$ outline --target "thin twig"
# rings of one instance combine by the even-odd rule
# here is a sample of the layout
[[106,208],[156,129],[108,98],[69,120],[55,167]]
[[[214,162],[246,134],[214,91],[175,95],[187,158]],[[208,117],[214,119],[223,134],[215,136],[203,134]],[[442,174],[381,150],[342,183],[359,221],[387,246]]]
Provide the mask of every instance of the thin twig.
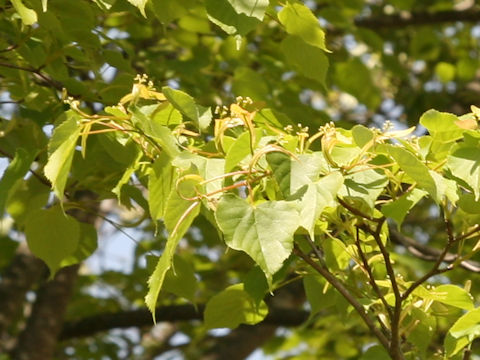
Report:
[[461,235],[456,238],[456,241],[460,241],[467,238],[477,232],[480,232],[480,224],[478,225],[477,225],[471,230],[466,233]]
[[384,217],[378,218],[376,218],[364,213],[350,205],[345,201],[339,197],[337,197],[337,199],[341,205],[355,215],[359,216],[370,221],[378,223],[382,222],[386,219]]
[[382,221],[377,224],[377,228],[373,232],[368,225],[364,225],[364,227],[374,238],[379,247],[385,262],[386,270],[390,280],[395,298],[395,304],[391,321],[391,341],[389,350],[391,355],[394,359],[402,359],[403,357],[400,351],[400,324],[402,305],[402,301],[403,301],[398,284],[396,280],[396,277],[389,254],[380,237],[380,233],[385,219],[384,217]]
[[358,251],[360,257],[362,261],[364,268],[368,275],[368,280],[375,292],[382,302],[391,320],[392,320],[393,316],[392,311],[385,298],[383,294],[380,290],[376,282],[365,254],[362,249],[359,238],[359,229],[360,228],[356,227],[356,237],[355,241]]
[[444,221],[445,221],[448,238],[447,243],[434,264],[430,271],[425,274],[411,285],[402,295],[402,300],[407,299],[410,294],[423,283],[433,276],[450,270],[454,267],[451,263],[447,268],[440,269],[440,265],[443,263],[446,256],[449,250],[456,241],[453,232],[452,226],[449,220],[445,216]]
[[0,66],[18,70],[29,72],[34,74],[46,83],[48,84],[57,90],[61,91],[63,88],[62,84],[58,82],[43,74],[40,70],[33,68],[15,65],[10,63],[0,62]]
[[[417,242],[413,239],[405,235],[400,233],[394,229],[390,228],[391,239],[396,243],[400,245],[405,247],[412,255],[423,260],[430,261],[436,261],[442,252],[441,250],[427,246]],[[461,267],[469,271],[480,273],[480,263],[475,261],[469,260],[462,260],[457,264]],[[458,254],[448,252],[444,257],[443,262],[448,263],[452,263],[456,262],[459,258]],[[459,241],[460,237],[457,237],[457,241]]]

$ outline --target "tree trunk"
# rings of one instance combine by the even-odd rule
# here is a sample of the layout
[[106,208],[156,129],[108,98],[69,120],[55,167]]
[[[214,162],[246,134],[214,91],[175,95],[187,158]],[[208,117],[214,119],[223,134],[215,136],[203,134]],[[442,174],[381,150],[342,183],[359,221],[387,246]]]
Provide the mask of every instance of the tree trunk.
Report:
[[46,277],[48,270],[44,263],[32,255],[27,247],[26,243],[21,243],[14,258],[2,276],[0,287],[0,353],[5,353],[11,350],[15,345],[15,339],[9,337],[9,329],[12,327],[15,320],[20,314],[23,308],[26,294],[41,277]]
[[53,281],[46,282],[39,291],[26,327],[21,334],[16,348],[13,353],[13,359],[20,360],[47,360],[52,359],[56,346],[58,337],[63,325],[63,317],[74,288],[75,281],[77,277],[78,265],[74,265],[63,269],[58,272]]

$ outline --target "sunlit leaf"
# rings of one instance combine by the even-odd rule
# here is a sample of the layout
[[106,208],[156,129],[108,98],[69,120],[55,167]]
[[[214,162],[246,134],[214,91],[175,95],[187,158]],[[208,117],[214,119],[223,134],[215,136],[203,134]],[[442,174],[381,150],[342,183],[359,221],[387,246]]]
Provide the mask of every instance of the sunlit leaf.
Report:
[[289,64],[302,75],[310,79],[316,80],[321,84],[325,85],[325,81],[329,64],[328,59],[322,50],[305,42],[299,36],[288,36],[282,41],[281,46],[282,50]]
[[283,263],[289,256],[293,248],[293,235],[299,224],[299,214],[295,203],[283,201],[273,201],[262,203],[257,206],[250,205],[247,201],[232,195],[225,195],[219,202],[215,215],[218,224],[225,236],[225,240],[228,246],[236,250],[241,250],[247,253],[263,270],[271,286],[272,275],[279,270]]
[[164,152],[154,161],[149,177],[148,187],[149,193],[148,199],[150,214],[152,218],[156,220],[164,217],[168,197],[172,189],[173,173],[173,169],[171,165],[171,160]]
[[286,30],[289,34],[298,36],[299,37],[308,44],[319,48],[325,51],[328,51],[325,44],[325,33],[321,28],[319,22],[310,9],[304,5],[299,3],[287,3],[281,11],[279,12],[278,17],[281,23],[285,26]]
[[183,115],[194,121],[197,127],[202,130],[206,130],[212,120],[212,116],[211,109],[203,106],[197,105],[192,97],[184,92],[167,87],[163,87],[162,91],[165,96],[175,108],[179,110]]
[[200,211],[199,201],[186,201],[184,197],[191,197],[196,195],[195,188],[197,181],[186,181],[183,184],[181,195],[175,188],[173,188],[166,204],[164,220],[166,228],[169,234],[165,248],[159,259],[154,271],[148,281],[149,290],[145,298],[145,302],[152,315],[155,323],[155,306],[167,272],[171,269],[172,263],[176,248],[179,242],[189,228],[193,221]]
[[22,0],[11,0],[13,5],[15,9],[18,13],[21,18],[24,25],[32,25],[37,22],[37,15],[35,11],[26,7],[23,3]]
[[480,309],[471,310],[459,318],[452,326],[449,330],[445,339],[445,348],[447,356],[452,356],[456,354],[475,339],[480,336]]
[[429,132],[432,137],[437,140],[444,142],[454,141],[462,137],[463,129],[458,126],[457,123],[459,121],[458,117],[453,114],[438,111],[434,110],[429,110],[423,114],[420,119],[420,124],[424,126]]
[[459,147],[448,157],[447,164],[448,167],[454,176],[466,182],[470,186],[474,193],[476,202],[480,199],[480,160],[479,153],[480,147]]
[[138,8],[141,13],[144,17],[146,17],[145,10],[145,6],[148,0],[128,0],[131,4]]
[[78,119],[78,115],[73,112],[69,112],[65,121],[55,129],[49,144],[48,150],[49,154],[49,158],[44,170],[46,177],[51,181],[54,192],[59,199],[63,199],[63,195],[74,154],[77,141],[80,134],[80,128],[77,123]]

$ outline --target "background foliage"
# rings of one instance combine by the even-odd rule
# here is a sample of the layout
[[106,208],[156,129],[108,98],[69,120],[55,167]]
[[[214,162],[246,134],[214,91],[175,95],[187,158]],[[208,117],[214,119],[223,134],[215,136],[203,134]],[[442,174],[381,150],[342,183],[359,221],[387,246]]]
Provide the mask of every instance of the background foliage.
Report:
[[[97,358],[148,358],[242,359],[257,349],[275,358],[358,359],[475,358],[478,321],[477,251],[480,182],[478,116],[478,78],[479,10],[471,1],[340,1],[130,0],[60,1],[13,0],[0,2],[0,153],[8,167],[0,181],[0,210],[3,214],[0,243],[0,350],[4,359]],[[112,225],[116,233],[126,233],[132,243],[131,266],[115,270],[83,262],[112,235]],[[151,310],[157,306],[155,328],[144,302]],[[208,329],[226,327],[235,329],[221,334]]]

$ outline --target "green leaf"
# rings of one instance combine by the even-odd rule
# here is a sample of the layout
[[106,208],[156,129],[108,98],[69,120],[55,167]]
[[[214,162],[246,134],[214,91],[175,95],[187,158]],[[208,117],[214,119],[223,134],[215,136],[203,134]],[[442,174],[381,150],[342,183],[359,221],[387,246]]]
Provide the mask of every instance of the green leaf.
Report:
[[233,0],[206,0],[205,5],[209,20],[218,26],[229,35],[245,35],[254,29],[260,24],[260,20],[255,17],[250,17],[243,13],[238,13],[232,5]]
[[[225,172],[228,173],[238,165],[244,159],[249,155],[251,155],[251,139],[250,132],[246,131],[241,134],[235,141],[231,147],[229,148],[225,157]],[[262,129],[255,129],[255,144],[253,144],[253,148],[255,149],[262,136]]]
[[406,193],[401,196],[395,200],[386,204],[382,206],[381,211],[385,216],[392,219],[396,221],[398,227],[400,227],[405,217],[408,213],[418,202],[421,199],[427,194],[425,191],[415,188],[407,193]]
[[311,312],[310,317],[316,314],[320,311],[324,309],[334,305],[337,300],[337,295],[334,289],[330,286],[325,286],[325,282],[323,278],[315,275],[308,275],[303,278],[303,283],[305,290],[305,294],[309,303],[311,307]]
[[168,197],[172,189],[174,173],[171,164],[171,160],[166,153],[161,153],[159,157],[154,162],[149,175],[148,186],[149,194],[148,199],[150,214],[152,219],[156,220],[164,217]]
[[265,155],[268,163],[272,169],[275,178],[284,197],[288,197],[290,194],[290,180],[291,164],[291,160],[290,156],[284,153],[278,152],[272,152]]
[[285,56],[287,61],[294,69],[307,78],[318,81],[320,84],[325,85],[325,81],[329,64],[328,59],[322,50],[305,42],[299,36],[288,36],[281,42],[281,49]]
[[471,214],[480,214],[480,200],[475,200],[475,199],[474,195],[466,193],[460,195],[458,203],[458,206],[464,211]]
[[379,345],[376,345],[371,347],[361,356],[359,360],[383,360],[388,359],[391,357],[383,347]]
[[444,62],[439,62],[435,67],[435,72],[439,79],[442,83],[446,83],[453,80],[455,78],[456,68],[454,65]]
[[428,170],[435,183],[437,190],[437,195],[440,200],[446,197],[454,206],[459,198],[458,193],[458,189],[457,182],[453,180],[445,178],[440,174],[432,170]]
[[417,183],[419,187],[427,191],[430,195],[437,203],[441,201],[440,193],[438,193],[436,184],[427,166],[416,157],[415,155],[401,147],[389,145],[387,149],[389,154],[397,163],[402,170]]
[[97,232],[94,226],[86,223],[78,222],[80,232],[78,245],[73,255],[69,256],[62,260],[61,267],[63,267],[79,263],[88,258],[97,248]]
[[198,287],[198,281],[195,276],[194,269],[191,263],[187,261],[178,255],[174,255],[172,267],[170,269],[166,274],[163,286],[163,290],[167,291],[184,298],[194,303],[195,293]]
[[471,187],[474,193],[476,202],[480,199],[480,159],[479,155],[480,147],[458,147],[447,159],[447,166],[454,176],[462,180]]
[[325,51],[328,51],[325,44],[325,33],[321,28],[318,20],[311,11],[305,5],[298,3],[287,3],[281,11],[279,12],[278,17],[281,23],[285,26],[286,30],[289,34],[298,36],[299,37],[308,44],[319,48]]
[[27,173],[35,157],[35,153],[29,152],[22,148],[17,149],[14,157],[6,169],[0,181],[0,218],[3,217],[5,206],[6,201],[11,189],[12,189],[13,185]]
[[159,259],[154,271],[148,281],[149,290],[145,298],[145,302],[153,317],[154,322],[156,321],[155,316],[155,309],[158,297],[164,281],[166,274],[171,267],[176,248],[178,243],[189,228],[193,221],[200,212],[200,203],[186,200],[181,196],[188,197],[196,195],[195,188],[198,182],[188,180],[183,182],[180,195],[177,189],[173,188],[169,197],[165,211],[164,222],[169,235],[165,249]]
[[162,90],[163,93],[170,103],[177,109],[185,116],[194,121],[195,124],[200,130],[205,131],[211,123],[212,117],[211,109],[203,106],[197,105],[192,97],[186,93],[179,90],[175,90],[169,87],[163,87]]
[[35,11],[26,7],[21,0],[11,0],[14,7],[17,12],[21,18],[24,25],[32,25],[37,22],[37,15]]
[[152,121],[164,126],[178,125],[182,123],[182,115],[172,104],[166,103],[163,105],[158,107],[154,113],[152,117]]
[[418,324],[407,337],[408,341],[415,345],[419,351],[420,359],[426,359],[426,353],[429,346],[436,331],[436,318],[433,314],[427,313],[421,308],[412,307],[410,316],[413,322],[414,321]]
[[449,142],[457,140],[461,138],[463,133],[465,130],[456,125],[459,120],[458,117],[453,114],[444,112],[440,112],[432,109],[433,110],[429,110],[422,115],[420,119],[420,124],[424,126],[429,132],[433,139],[443,142]]
[[464,289],[459,286],[448,284],[438,286],[434,289],[435,293],[438,293],[438,298],[435,300],[447,305],[453,306],[461,309],[470,310],[474,309],[473,297]]
[[445,341],[446,356],[452,356],[456,354],[475,339],[480,336],[480,308],[471,310],[459,318],[448,331]]
[[255,302],[257,306],[258,306],[268,291],[268,284],[265,275],[259,266],[255,266],[248,272],[243,282],[244,284],[244,289],[252,298]]
[[307,185],[319,179],[320,174],[326,174],[330,172],[329,166],[322,152],[315,152],[310,154],[302,154],[297,156],[298,160],[293,159],[291,166],[290,193],[293,194],[299,190],[302,186]]
[[25,232],[28,245],[33,254],[43,260],[48,266],[50,270],[50,278],[52,278],[60,267],[61,261],[74,253],[78,246],[80,233],[80,227],[77,221],[68,215],[64,214],[58,205],[47,210],[40,209],[30,214],[25,224]]
[[145,10],[145,6],[148,0],[128,0],[133,6],[137,7],[143,16],[146,17]]
[[239,96],[249,97],[255,101],[264,101],[268,99],[271,95],[271,91],[267,83],[263,78],[263,76],[259,76],[258,72],[255,71],[248,67],[244,66],[238,66],[235,70],[233,80],[232,89],[233,93]]
[[312,240],[314,237],[314,231],[316,222],[320,216],[325,207],[332,207],[336,205],[336,196],[343,184],[344,180],[340,172],[333,172],[317,181],[307,185],[305,193],[304,193],[300,202],[300,225],[308,231]]
[[342,189],[339,191],[339,195],[344,198],[347,198],[356,203],[363,204],[371,211],[374,209],[375,202],[382,192],[385,187],[388,183],[388,179],[386,177],[381,171],[365,168],[364,170],[345,176],[345,178]]
[[264,17],[265,11],[269,4],[269,0],[228,0],[229,2],[238,14],[244,14],[250,17],[254,17],[262,21]]
[[215,215],[217,223],[224,235],[227,245],[236,250],[241,250],[247,253],[263,270],[271,287],[272,281],[272,275],[281,268],[284,261],[289,257],[293,247],[293,235],[297,228],[300,220],[296,204],[284,201],[273,201],[262,203],[257,206],[252,206],[242,199],[233,195],[224,195],[218,204]]
[[39,209],[46,205],[50,195],[50,189],[38,180],[36,177],[33,176],[26,180],[22,179],[17,181],[9,192],[6,203],[6,210],[15,221],[18,224],[24,224],[30,213]]
[[414,294],[424,299],[432,300],[448,305],[456,307],[461,309],[470,310],[474,308],[473,299],[471,295],[467,291],[460,287],[455,285],[447,284],[438,286],[432,289],[421,286],[417,288],[414,292]]
[[176,138],[168,127],[163,125],[160,121],[156,121],[155,110],[159,107],[155,106],[154,107],[148,106],[140,107],[132,106],[129,108],[132,112],[132,121],[144,131],[148,135],[154,138],[154,139],[163,150],[172,158],[180,154],[178,147]]
[[116,194],[118,199],[120,203],[128,208],[131,206],[129,200],[128,196],[126,196],[122,189],[125,185],[127,185],[130,179],[135,172],[140,166],[140,160],[143,154],[139,152],[137,159],[125,170],[122,176],[116,185],[112,190],[113,193]]
[[237,284],[231,286],[214,296],[207,302],[204,314],[205,325],[207,329],[220,328],[228,328],[232,329],[241,324],[246,324],[253,325],[262,321],[268,313],[268,309],[265,303],[261,301],[259,307],[244,289],[243,284]]
[[367,144],[373,140],[374,136],[375,136],[373,131],[369,129],[362,125],[355,125],[352,129],[352,135],[354,140],[358,147],[362,148]]
[[54,130],[52,137],[49,143],[48,150],[49,156],[48,161],[44,169],[45,174],[52,184],[53,189],[56,195],[59,199],[63,199],[63,195],[74,154],[77,141],[80,134],[80,128],[77,123],[78,115],[72,111],[67,113],[67,119]]

